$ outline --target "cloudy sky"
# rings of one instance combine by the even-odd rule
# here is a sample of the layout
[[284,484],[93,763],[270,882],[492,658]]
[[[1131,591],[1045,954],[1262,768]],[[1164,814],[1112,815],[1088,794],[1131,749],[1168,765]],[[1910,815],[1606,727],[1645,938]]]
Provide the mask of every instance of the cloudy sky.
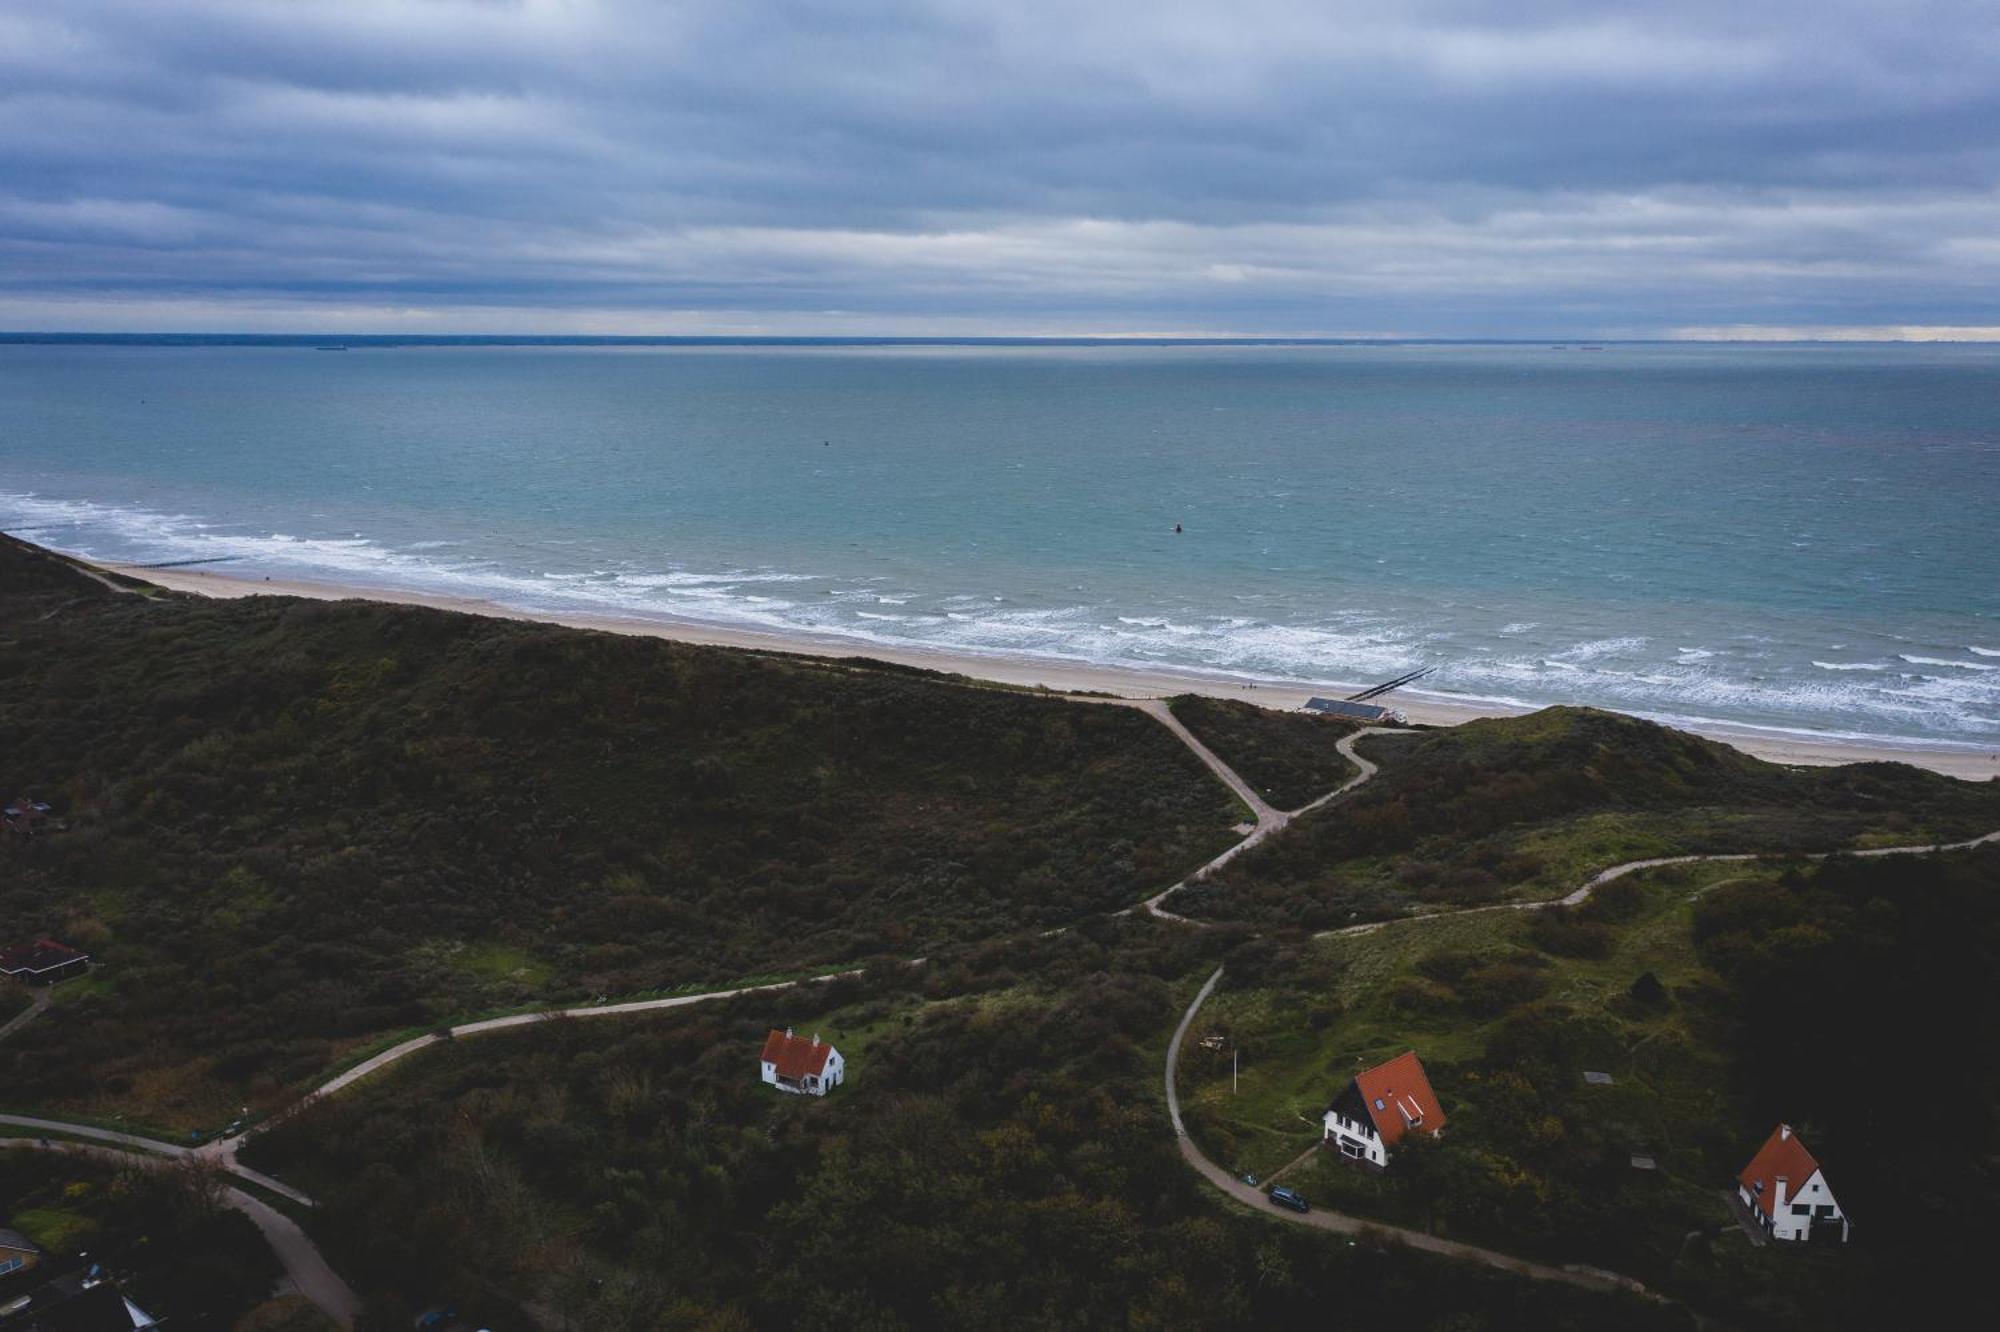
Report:
[[1731,332],[2000,336],[2000,0],[1402,0],[714,0],[0,0],[0,329],[919,334],[1162,333],[1609,337]]

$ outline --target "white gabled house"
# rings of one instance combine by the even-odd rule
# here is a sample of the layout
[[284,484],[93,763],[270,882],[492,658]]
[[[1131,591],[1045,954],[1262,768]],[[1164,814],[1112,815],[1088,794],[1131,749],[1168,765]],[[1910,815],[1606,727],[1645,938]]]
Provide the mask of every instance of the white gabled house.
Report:
[[822,1096],[844,1080],[844,1060],[835,1047],[820,1041],[817,1035],[810,1039],[796,1037],[789,1028],[784,1031],[771,1030],[761,1052],[760,1063],[762,1081],[786,1092]]
[[1789,1241],[1828,1240],[1847,1241],[1851,1225],[1835,1199],[1820,1167],[1789,1125],[1781,1123],[1739,1177],[1739,1197],[1762,1227],[1776,1239]]
[[1443,1128],[1445,1116],[1416,1053],[1408,1052],[1359,1074],[1343,1088],[1323,1115],[1323,1141],[1335,1144],[1343,1157],[1386,1168],[1389,1150],[1408,1133],[1436,1134]]

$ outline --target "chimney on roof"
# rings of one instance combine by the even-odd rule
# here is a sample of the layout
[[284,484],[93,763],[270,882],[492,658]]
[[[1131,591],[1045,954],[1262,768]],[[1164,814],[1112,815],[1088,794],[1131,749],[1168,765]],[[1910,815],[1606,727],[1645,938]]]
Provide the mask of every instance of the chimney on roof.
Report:
[[794,1034],[793,1027],[792,1029],[789,1025],[786,1030],[786,1035],[787,1039],[791,1039]]
[[1780,1141],[1788,1140],[1791,1135],[1791,1130],[1788,1124],[1780,1124],[1779,1129]]

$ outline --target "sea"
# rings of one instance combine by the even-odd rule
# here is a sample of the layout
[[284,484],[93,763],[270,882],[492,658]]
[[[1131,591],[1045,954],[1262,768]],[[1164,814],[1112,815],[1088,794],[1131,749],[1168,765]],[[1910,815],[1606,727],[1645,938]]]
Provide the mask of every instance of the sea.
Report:
[[1693,727],[1990,750],[2000,744],[2000,347],[1971,345],[1654,344],[564,343],[187,339],[0,343],[0,529],[90,557],[485,598],[525,610],[603,614],[764,630],[831,643],[1179,671],[1231,684],[1366,683],[1433,666],[1415,695],[1500,705],[1595,704]]

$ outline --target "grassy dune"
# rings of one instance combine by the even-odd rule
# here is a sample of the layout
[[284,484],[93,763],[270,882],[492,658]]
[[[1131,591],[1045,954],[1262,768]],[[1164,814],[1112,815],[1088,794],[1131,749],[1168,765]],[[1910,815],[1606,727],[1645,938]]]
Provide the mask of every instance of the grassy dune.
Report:
[[1809,851],[1956,840],[2000,829],[2000,782],[1972,783],[1889,762],[1796,770],[1751,757],[1729,746],[1620,714],[1561,706],[1522,717],[1481,720],[1439,732],[1369,737],[1361,751],[1383,764],[1382,773],[1348,799],[1314,814],[1177,898],[1176,910],[1201,918],[1320,929],[1449,905],[1550,898],[1568,893],[1599,869],[1630,860],[1680,854]]
[[280,1097],[350,1046],[449,1016],[552,999],[618,994],[898,954],[1128,905],[1228,845],[1237,815],[1227,791],[1157,722],[1123,709],[1082,707],[902,669],[756,654],[379,604],[118,594],[36,549],[0,540],[0,788],[31,790],[58,805],[68,831],[0,846],[0,917],[23,936],[46,930],[94,952],[102,967],[88,987],[0,1049],[5,1101],[209,1124]]

